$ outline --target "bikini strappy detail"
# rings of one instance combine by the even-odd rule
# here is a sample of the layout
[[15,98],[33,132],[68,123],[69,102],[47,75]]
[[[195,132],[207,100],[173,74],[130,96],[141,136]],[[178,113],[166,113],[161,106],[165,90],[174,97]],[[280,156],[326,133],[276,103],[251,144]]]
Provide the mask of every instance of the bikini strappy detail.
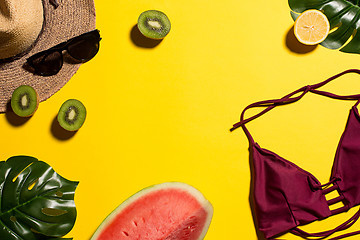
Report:
[[[350,69],[348,70],[333,76],[326,80],[317,84],[305,86],[279,99],[268,100],[256,102],[251,104],[244,108],[242,112],[240,117],[240,121],[234,124],[230,131],[234,131],[234,130],[259,117],[271,110],[277,106],[293,103],[301,99],[306,93],[310,92],[332,98],[336,99],[345,100],[358,100],[355,106],[359,105],[360,98],[360,94],[343,96],[334,94],[333,93],[317,90],[317,89],[338,78],[348,73],[355,73],[360,74],[360,70],[356,69]],[[249,118],[244,119],[245,112],[250,109],[257,107],[267,107],[259,113]],[[292,97],[297,94],[301,94],[298,97]],[[249,133],[246,128],[245,128],[247,133]]]
[[[249,105],[242,111],[239,122],[233,125],[232,131],[241,126],[249,140],[253,167],[253,188],[255,212],[259,230],[263,232],[267,239],[288,232],[298,235],[304,238],[315,238],[322,239],[335,233],[349,228],[360,218],[360,209],[350,219],[331,230],[315,233],[308,233],[298,228],[298,226],[304,225],[316,220],[320,220],[345,211],[360,204],[360,117],[356,107],[360,101],[360,94],[352,95],[339,95],[317,89],[347,73],[355,73],[360,74],[360,70],[350,69],[317,84],[305,86],[279,99],[260,101]],[[249,122],[263,115],[278,106],[285,105],[299,101],[309,92],[339,100],[357,100],[350,112],[346,126],[339,143],[333,164],[329,183],[321,184],[319,180],[311,174],[288,160],[283,158],[275,153],[261,147],[256,143],[245,125]],[[244,117],[247,110],[258,107],[265,107],[262,111],[248,118]],[[324,196],[333,191],[338,192],[338,197],[328,200]],[[359,231],[331,238],[335,240],[351,236],[360,233]],[[344,205],[336,209],[330,210],[330,206],[340,202]]]

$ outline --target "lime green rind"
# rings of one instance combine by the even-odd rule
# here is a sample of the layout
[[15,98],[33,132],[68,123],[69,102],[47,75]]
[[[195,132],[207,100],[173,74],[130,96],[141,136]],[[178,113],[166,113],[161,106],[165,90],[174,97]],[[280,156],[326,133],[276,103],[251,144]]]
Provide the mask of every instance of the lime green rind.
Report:
[[[342,52],[360,54],[360,7],[346,0],[287,0],[292,11],[296,13],[301,13],[310,9],[316,9],[322,11],[327,17],[329,21],[331,30],[330,33],[324,41],[319,45],[321,45],[329,49],[338,49]],[[294,19],[293,14],[292,17]]]
[[[168,18],[165,13],[162,12],[157,10],[149,10],[140,14],[137,25],[140,32],[146,37],[153,39],[162,39],[170,32],[171,26],[170,20]],[[151,30],[146,27],[148,17],[149,18],[155,18],[161,21],[161,25],[163,26],[163,29],[161,33]]]
[[213,214],[213,208],[212,204],[208,201],[200,191],[193,187],[185,183],[177,182],[166,182],[159,184],[153,185],[143,189],[133,195],[127,199],[117,207],[114,211],[110,213],[100,225],[97,229],[93,235],[90,240],[97,240],[100,235],[105,228],[110,224],[115,217],[119,214],[127,207],[141,197],[153,192],[163,189],[179,189],[187,192],[193,196],[200,204],[207,213],[207,216],[202,232],[197,240],[203,240],[207,232],[211,222]]

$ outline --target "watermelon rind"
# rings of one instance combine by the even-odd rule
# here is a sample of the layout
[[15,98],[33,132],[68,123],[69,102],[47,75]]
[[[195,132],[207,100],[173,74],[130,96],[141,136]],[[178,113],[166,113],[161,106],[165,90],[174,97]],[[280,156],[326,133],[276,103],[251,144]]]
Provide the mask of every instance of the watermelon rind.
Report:
[[206,235],[212,219],[213,213],[213,208],[212,204],[208,201],[200,191],[193,187],[185,183],[179,182],[166,182],[164,183],[156,184],[143,189],[133,195],[127,199],[108,215],[105,219],[99,226],[93,235],[90,240],[97,240],[100,235],[106,227],[111,223],[113,219],[127,207],[141,197],[146,195],[152,192],[163,189],[179,189],[187,192],[193,196],[199,203],[204,209],[207,213],[207,217],[202,231],[198,239],[196,240],[202,240]]

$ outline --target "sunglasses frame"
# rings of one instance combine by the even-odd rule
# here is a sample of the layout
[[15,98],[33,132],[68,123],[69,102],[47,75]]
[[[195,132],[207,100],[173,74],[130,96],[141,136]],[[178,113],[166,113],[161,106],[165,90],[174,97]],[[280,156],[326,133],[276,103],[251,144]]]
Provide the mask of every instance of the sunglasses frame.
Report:
[[[100,35],[99,30],[96,29],[91,31],[87,32],[63,42],[56,45],[46,50],[37,53],[33,55],[27,59],[27,63],[34,69],[34,73],[41,76],[49,76],[57,74],[61,69],[63,65],[63,57],[64,59],[63,51],[66,50],[71,57],[79,61],[84,62],[91,60],[98,52],[99,50],[99,46],[96,51],[91,58],[87,59],[79,59],[71,55],[71,52],[68,51],[68,47],[72,44],[76,43],[84,39],[89,36],[93,36],[97,42],[98,45],[101,39]],[[40,62],[45,62],[46,57],[55,52],[57,52],[61,55],[60,60],[60,66],[59,68],[56,72],[49,74],[44,73],[40,72],[34,63],[34,60],[38,58],[43,57],[42,61]]]

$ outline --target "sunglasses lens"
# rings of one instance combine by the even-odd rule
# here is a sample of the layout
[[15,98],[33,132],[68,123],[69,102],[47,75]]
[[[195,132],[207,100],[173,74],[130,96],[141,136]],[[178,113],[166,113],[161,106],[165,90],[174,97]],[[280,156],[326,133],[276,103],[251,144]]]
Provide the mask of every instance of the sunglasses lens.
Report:
[[100,35],[98,30],[94,30],[68,40],[57,45],[47,50],[38,53],[30,57],[27,61],[30,66],[34,68],[36,74],[43,76],[49,76],[57,74],[63,66],[63,58],[62,51],[67,50],[68,54],[75,59],[80,61],[85,62],[91,59],[96,55],[99,50]]
[[93,35],[89,34],[90,35],[85,35],[75,41],[68,46],[67,50],[70,55],[74,58],[80,61],[87,61],[93,58],[97,53],[99,49],[99,38]]
[[55,51],[53,52],[41,55],[37,57],[31,58],[28,60],[30,65],[35,69],[35,73],[42,76],[49,76],[57,74],[60,70],[63,64],[63,61],[61,52]]

